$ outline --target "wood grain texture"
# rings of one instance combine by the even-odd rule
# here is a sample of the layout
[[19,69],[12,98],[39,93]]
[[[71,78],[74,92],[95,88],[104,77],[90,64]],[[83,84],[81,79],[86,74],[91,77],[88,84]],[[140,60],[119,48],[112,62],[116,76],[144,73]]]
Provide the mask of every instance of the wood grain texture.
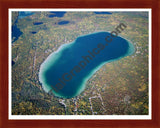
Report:
[[[47,0],[34,0],[30,1],[26,0],[13,0],[15,1],[7,0],[1,0],[0,5],[0,87],[0,128],[26,128],[30,127],[37,128],[54,128],[52,127],[59,128],[57,127],[64,128],[82,128],[86,127],[91,128],[89,127],[95,128],[105,127],[128,128],[126,127],[149,128],[160,128],[160,109],[159,111],[160,105],[160,74],[159,76],[160,68],[159,69],[160,62],[160,54],[159,50],[160,46],[160,32],[159,34],[160,26],[160,18],[159,20],[160,15],[159,10],[160,12],[160,1],[158,0],[114,0],[110,1],[102,0],[63,0],[58,0],[60,1],[54,0],[51,1]],[[8,78],[8,44],[9,40],[8,35],[8,8],[152,8],[152,120],[8,120],[8,83],[9,85]]]

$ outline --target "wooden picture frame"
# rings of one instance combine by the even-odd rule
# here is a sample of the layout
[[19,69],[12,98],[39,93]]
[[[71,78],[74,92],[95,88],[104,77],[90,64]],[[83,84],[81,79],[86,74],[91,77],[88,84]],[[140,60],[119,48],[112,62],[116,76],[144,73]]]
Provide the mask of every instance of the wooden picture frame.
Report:
[[[160,83],[159,66],[160,62],[159,55],[159,32],[160,26],[159,28],[160,18],[159,20],[160,12],[159,14],[160,2],[157,0],[146,0],[148,1],[142,0],[138,1],[120,0],[106,1],[102,0],[98,1],[86,0],[67,1],[63,0],[55,1],[57,0],[49,1],[41,1],[33,0],[32,2],[16,0],[14,1],[6,1],[0,0],[0,10],[1,8],[0,15],[1,18],[0,23],[1,28],[0,30],[1,34],[0,35],[1,42],[0,43],[0,57],[1,55],[0,62],[0,86],[1,84],[0,91],[0,127],[5,128],[10,128],[14,127],[18,128],[29,127],[36,127],[41,128],[46,127],[50,128],[51,127],[62,127],[60,128],[69,127],[69,128],[76,127],[82,128],[85,127],[123,127],[145,127],[143,128],[152,127],[156,128],[160,127],[160,113],[159,109],[160,105],[160,89],[159,85]],[[152,105],[152,119],[150,120],[93,120],[35,120],[9,120],[8,112],[9,110],[8,97],[9,91],[9,86],[8,74],[9,70],[8,68],[9,64],[8,55],[9,57],[8,50],[9,40],[8,36],[9,30],[8,25],[9,21],[8,17],[9,8],[107,8],[105,9],[114,8],[141,8],[143,9],[148,8],[152,9]]]

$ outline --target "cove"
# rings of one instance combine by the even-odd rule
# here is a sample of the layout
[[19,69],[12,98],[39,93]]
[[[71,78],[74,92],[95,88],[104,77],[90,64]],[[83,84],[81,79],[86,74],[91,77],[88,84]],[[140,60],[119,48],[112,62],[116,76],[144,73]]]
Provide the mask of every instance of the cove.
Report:
[[105,64],[114,61],[118,60],[126,56],[132,55],[135,51],[135,50],[134,46],[130,42],[123,38],[119,36],[113,38],[111,43],[106,42],[106,37],[111,35],[107,32],[96,32],[98,33],[94,33],[81,36],[75,39],[75,41],[68,44],[66,44],[62,45],[59,49],[48,56],[45,61],[41,64],[39,74],[39,80],[42,85],[43,89],[47,92],[51,91],[56,95],[54,96],[65,98],[71,98],[76,96],[80,94],[85,88],[87,80],[89,80],[94,73],[98,70]]

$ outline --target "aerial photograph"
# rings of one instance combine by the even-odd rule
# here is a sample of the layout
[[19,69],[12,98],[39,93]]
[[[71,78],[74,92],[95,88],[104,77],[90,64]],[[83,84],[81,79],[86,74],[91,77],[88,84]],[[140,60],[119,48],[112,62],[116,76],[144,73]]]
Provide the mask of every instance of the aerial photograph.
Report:
[[10,20],[11,40],[10,44],[11,50],[11,60],[10,64],[11,68],[11,115],[94,115],[149,115],[149,58],[149,11],[96,11],[73,11],[63,10],[41,11],[29,10],[25,11],[20,9],[18,10],[12,10]]

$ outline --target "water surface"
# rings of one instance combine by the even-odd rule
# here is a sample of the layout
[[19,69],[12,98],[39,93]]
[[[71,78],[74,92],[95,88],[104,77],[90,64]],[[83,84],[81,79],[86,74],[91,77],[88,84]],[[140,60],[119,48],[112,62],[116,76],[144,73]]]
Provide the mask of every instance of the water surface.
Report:
[[15,63],[12,59],[12,67]]
[[57,25],[62,25],[69,24],[69,21],[61,21],[57,23],[59,24]]
[[93,12],[96,14],[109,14],[109,15],[113,13],[109,12]]
[[19,38],[23,33],[17,26],[18,20],[21,19],[25,18],[26,17],[35,14],[33,12],[27,11],[20,11],[19,10],[18,15],[15,21],[15,22],[12,26],[12,43],[13,43],[19,39]]
[[49,18],[58,17],[63,17],[66,12],[63,12],[59,11],[61,12],[54,11],[50,11],[51,14],[48,15]]
[[17,39],[18,41],[18,38],[24,33],[22,32],[21,31],[17,26],[17,24],[16,22],[13,26],[12,24],[12,43],[14,43]]
[[36,13],[29,11],[19,11],[19,14],[18,19],[20,19],[24,18],[28,16],[30,16]]
[[98,33],[94,33],[78,37],[75,41],[69,44],[65,44],[60,47],[56,52],[54,52],[48,56],[44,62],[40,65],[39,79],[42,84],[43,88],[46,92],[52,91],[56,96],[66,98],[71,98],[76,96],[80,94],[85,88],[87,80],[89,80],[94,73],[105,64],[114,61],[118,60],[126,56],[128,56],[134,53],[134,46],[129,42],[121,37],[116,37],[111,40],[113,41],[109,43],[104,39],[108,36],[110,36],[110,33],[106,32],[96,32]]
[[33,31],[29,33],[35,34],[38,32],[35,31]]
[[39,25],[43,24],[43,22],[34,22],[33,25]]

